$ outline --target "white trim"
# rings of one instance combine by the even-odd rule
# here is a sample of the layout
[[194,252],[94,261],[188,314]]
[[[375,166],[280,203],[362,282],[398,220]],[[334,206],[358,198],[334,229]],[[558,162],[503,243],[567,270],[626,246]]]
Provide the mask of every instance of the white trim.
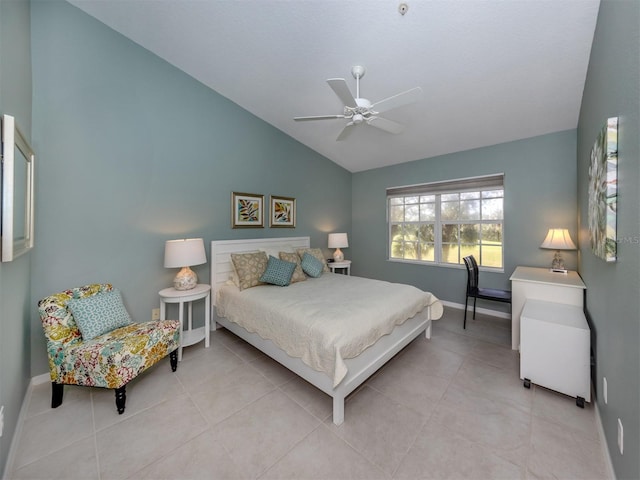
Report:
[[50,381],[50,374],[48,373],[31,378],[22,402],[15,429],[13,436],[11,440],[6,463],[2,478],[4,479],[8,479],[10,474],[13,470],[13,466],[17,453],[19,439],[21,438],[22,431],[29,404],[34,386]]
[[595,408],[596,420],[597,428],[601,446],[603,455],[605,459],[606,479],[609,480],[615,480],[616,478],[608,445],[603,426],[601,417],[599,411],[599,406],[595,399],[593,403]]
[[50,373],[45,373],[31,378],[31,384],[34,386],[40,385],[44,383],[50,383],[51,381]]
[[[476,312],[479,313],[506,319],[511,319],[512,317],[511,313],[507,312],[503,312],[490,309],[482,308],[476,308]],[[452,302],[441,300],[441,303],[446,306],[457,309],[464,310],[464,305],[459,303]],[[469,305],[467,312],[473,312],[473,305]]]

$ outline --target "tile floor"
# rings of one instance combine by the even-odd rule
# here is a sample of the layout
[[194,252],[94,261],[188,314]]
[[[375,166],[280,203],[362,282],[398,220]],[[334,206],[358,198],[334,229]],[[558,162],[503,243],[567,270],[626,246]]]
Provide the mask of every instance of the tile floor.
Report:
[[127,407],[123,416],[116,413],[113,391],[66,386],[63,406],[50,410],[50,384],[36,385],[31,397],[10,479],[193,479],[521,479],[607,479],[607,470],[597,431],[595,410],[591,404],[580,410],[572,399],[539,387],[524,389],[518,375],[518,355],[510,349],[510,321],[481,315],[462,331],[462,311],[448,308],[443,318],[434,324],[433,339],[418,338],[347,399],[345,423],[338,428],[331,423],[331,399],[225,330],[214,331],[210,349],[197,345],[187,348],[176,373],[172,373],[166,360],[129,384],[127,391]]

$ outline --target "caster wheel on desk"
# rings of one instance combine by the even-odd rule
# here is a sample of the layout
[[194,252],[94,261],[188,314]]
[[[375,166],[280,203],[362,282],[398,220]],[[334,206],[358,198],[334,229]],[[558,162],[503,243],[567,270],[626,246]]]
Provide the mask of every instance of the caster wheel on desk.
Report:
[[531,383],[530,379],[525,378],[523,384],[524,388],[530,389],[531,387]]
[[584,408],[585,404],[585,399],[582,397],[578,396],[577,398],[576,396],[576,405],[581,408]]

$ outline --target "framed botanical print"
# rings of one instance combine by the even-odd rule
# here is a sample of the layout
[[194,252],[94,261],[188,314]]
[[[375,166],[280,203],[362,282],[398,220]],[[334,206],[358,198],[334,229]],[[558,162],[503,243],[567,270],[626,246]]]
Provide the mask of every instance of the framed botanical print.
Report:
[[231,206],[232,224],[232,228],[264,228],[264,195],[252,194],[248,193],[232,192]]
[[296,198],[276,196],[272,195],[270,198],[270,228],[295,228],[296,224]]
[[590,234],[590,241],[592,250],[595,255],[608,262],[615,262],[617,258],[617,199],[618,189],[617,166],[617,147],[618,117],[611,117],[600,130],[591,152],[591,161],[589,169],[588,210],[588,223]]

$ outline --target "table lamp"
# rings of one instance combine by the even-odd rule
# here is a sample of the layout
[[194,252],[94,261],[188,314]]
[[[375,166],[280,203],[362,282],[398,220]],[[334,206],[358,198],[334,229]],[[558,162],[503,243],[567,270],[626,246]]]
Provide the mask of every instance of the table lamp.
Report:
[[561,250],[576,250],[577,248],[573,242],[569,234],[568,229],[550,228],[548,233],[540,248],[551,249],[556,250],[552,263],[551,270],[552,272],[563,273],[567,273],[560,251]]
[[192,271],[189,267],[206,263],[206,255],[202,238],[195,238],[191,239],[168,240],[165,245],[165,255],[164,264],[165,268],[182,268],[174,279],[173,283],[175,290],[189,290],[196,287],[198,280],[196,273]]
[[328,248],[334,248],[336,249],[333,254],[333,258],[335,262],[342,262],[344,259],[344,255],[340,248],[344,248],[348,247],[348,238],[347,233],[331,233],[328,237]]

